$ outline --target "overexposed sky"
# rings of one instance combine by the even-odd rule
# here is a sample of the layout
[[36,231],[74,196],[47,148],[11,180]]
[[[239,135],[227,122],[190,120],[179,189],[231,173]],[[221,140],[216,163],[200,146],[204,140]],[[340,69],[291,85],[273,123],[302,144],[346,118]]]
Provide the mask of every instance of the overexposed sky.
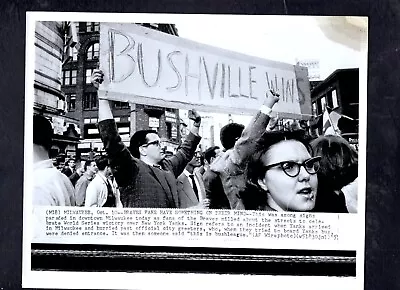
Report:
[[[361,61],[366,61],[365,54],[359,49],[354,48],[354,43],[361,36],[354,33],[354,27],[339,26],[345,22],[343,17],[336,17],[333,21],[334,36],[327,37],[327,31],[320,28],[330,26],[332,19],[303,16],[234,15],[180,15],[175,17],[173,22],[176,26],[180,37],[201,43],[265,59],[292,64],[303,60],[318,60],[320,80],[325,79],[337,69],[350,68],[361,68]],[[244,115],[231,115],[201,112],[202,116],[207,116],[204,123],[208,121],[213,123],[215,127],[214,141],[219,145],[219,129],[231,120],[238,123],[247,124],[252,116]],[[204,143],[209,143],[207,132],[203,132]],[[338,38],[342,41],[332,41],[333,37]],[[349,45],[345,45],[348,40]]]
[[268,16],[264,15],[248,16],[214,15],[185,17],[178,17],[174,20],[180,37],[206,44],[270,60],[279,61],[291,64],[295,64],[297,60],[312,59],[320,60],[320,73],[321,79],[327,78],[334,70],[341,68],[352,68],[360,66],[361,52],[332,41],[325,36],[314,17],[306,16]]

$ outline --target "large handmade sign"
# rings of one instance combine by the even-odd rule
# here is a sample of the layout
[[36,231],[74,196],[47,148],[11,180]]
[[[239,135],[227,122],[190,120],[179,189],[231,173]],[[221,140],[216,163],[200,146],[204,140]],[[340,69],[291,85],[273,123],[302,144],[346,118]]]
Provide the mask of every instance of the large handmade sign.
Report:
[[308,119],[311,115],[311,103],[309,82],[306,68],[254,57],[202,44],[187,40],[133,24],[102,23],[100,29],[100,67],[105,74],[105,80],[99,91],[100,98],[167,107],[182,108],[188,109],[195,108],[201,111],[207,111],[231,113],[253,114],[262,104],[267,90],[272,89],[281,95],[281,99],[274,109],[280,117]]

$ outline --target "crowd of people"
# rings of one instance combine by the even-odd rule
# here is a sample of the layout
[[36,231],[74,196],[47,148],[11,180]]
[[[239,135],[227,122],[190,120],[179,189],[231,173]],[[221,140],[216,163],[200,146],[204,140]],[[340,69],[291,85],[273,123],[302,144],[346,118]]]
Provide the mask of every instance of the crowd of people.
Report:
[[[133,133],[128,147],[121,141],[108,100],[99,99],[99,119],[98,128],[106,154],[93,160],[87,160],[80,171],[74,169],[75,161],[71,159],[61,171],[54,167],[48,155],[51,144],[52,129],[49,122],[42,116],[34,115],[34,180],[33,201],[35,205],[159,208],[195,208],[284,211],[329,212],[340,213],[357,212],[358,152],[342,137],[335,135],[321,136],[313,139],[303,130],[277,130],[270,116],[274,106],[279,100],[279,95],[272,91],[267,91],[263,104],[247,126],[235,123],[229,123],[221,129],[220,140],[223,148],[213,146],[202,152],[198,149],[200,140],[199,131],[201,116],[194,110],[190,117],[193,122],[190,132],[172,155],[165,155],[161,147],[160,136],[154,130],[141,130]],[[92,76],[93,83],[97,88],[104,78],[101,70],[95,70]]]
[[55,166],[53,160],[48,158],[52,142],[53,130],[50,123],[44,116],[38,115],[34,115],[33,120],[33,130],[34,134],[33,147],[33,158],[34,162],[33,179],[33,205],[40,205],[77,206],[107,206],[122,207],[119,197],[119,189],[111,170],[108,157],[100,155],[94,158],[79,162],[72,158],[68,158],[63,166]]

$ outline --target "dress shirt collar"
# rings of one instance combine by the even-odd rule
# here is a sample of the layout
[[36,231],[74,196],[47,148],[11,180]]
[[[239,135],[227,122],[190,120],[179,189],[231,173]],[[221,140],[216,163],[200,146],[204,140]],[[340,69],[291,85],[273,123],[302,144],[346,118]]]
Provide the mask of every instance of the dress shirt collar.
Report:
[[191,177],[189,176],[194,175],[194,171],[193,173],[188,172],[185,168],[183,172],[187,177]]

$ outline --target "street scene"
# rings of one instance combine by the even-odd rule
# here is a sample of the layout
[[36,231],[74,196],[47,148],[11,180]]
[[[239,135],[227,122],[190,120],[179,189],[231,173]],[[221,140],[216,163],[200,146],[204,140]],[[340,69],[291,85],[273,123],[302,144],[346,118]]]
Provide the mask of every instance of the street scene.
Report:
[[359,67],[334,66],[327,74],[318,58],[298,59],[293,64],[271,59],[266,55],[262,58],[194,42],[181,37],[179,25],[151,23],[116,23],[57,21],[36,22],[35,37],[35,62],[33,118],[34,174],[33,205],[94,207],[220,209],[357,213],[359,105]]
[[[305,276],[343,276],[357,278],[356,265],[363,250],[364,182],[366,115],[366,19],[358,17],[315,17],[275,16],[251,17],[214,15],[147,19],[138,14],[122,21],[119,14],[75,16],[34,13],[28,19],[27,50],[29,54],[27,68],[24,197],[24,266],[26,285],[33,287],[54,287],[50,277],[71,275],[72,279],[56,279],[85,288],[73,274],[84,272],[96,274],[97,288],[129,288],[132,284],[117,286],[112,278],[104,285],[102,272],[139,273],[253,274]],[[259,272],[245,266],[249,262],[254,265],[265,264]],[[224,265],[234,265],[238,268],[232,272]]]

